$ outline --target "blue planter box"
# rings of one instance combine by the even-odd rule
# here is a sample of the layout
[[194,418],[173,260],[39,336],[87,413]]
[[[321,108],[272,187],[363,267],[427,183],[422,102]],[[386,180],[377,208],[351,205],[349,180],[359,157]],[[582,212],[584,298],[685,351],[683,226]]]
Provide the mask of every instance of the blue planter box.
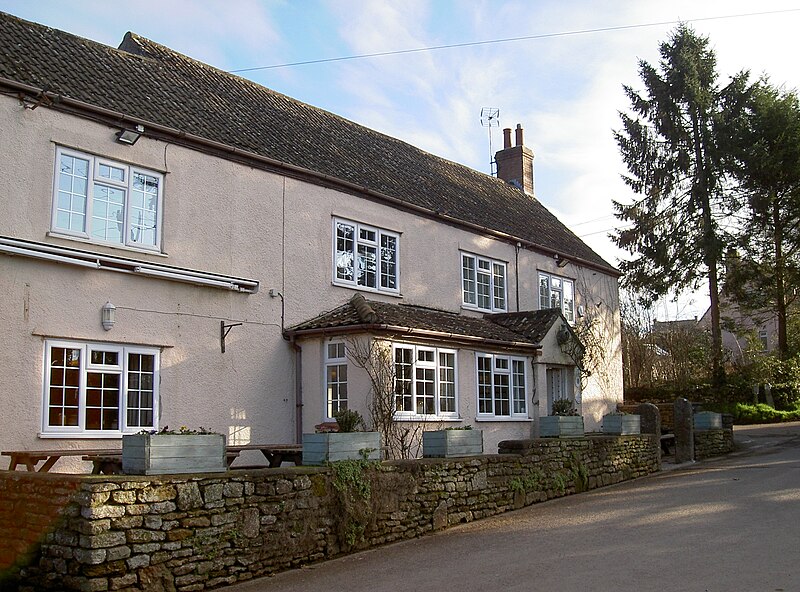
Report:
[[122,436],[122,466],[124,474],[141,475],[222,472],[227,471],[225,437],[221,434],[135,434]]
[[584,437],[584,422],[582,416],[544,416],[539,418],[540,433],[540,437]]
[[483,430],[437,430],[423,432],[423,457],[458,457],[479,455],[483,454]]
[[333,432],[329,433],[315,433],[303,434],[303,465],[320,465],[341,460],[357,460],[366,457],[366,459],[379,461],[381,457],[381,437],[379,432],[360,432],[342,433]]
[[716,429],[722,429],[722,418],[721,414],[713,412],[699,412],[694,415],[694,429],[700,431],[704,431]]
[[603,433],[618,435],[625,435],[640,434],[641,428],[641,417],[638,415],[621,415],[609,414],[602,417],[602,429]]

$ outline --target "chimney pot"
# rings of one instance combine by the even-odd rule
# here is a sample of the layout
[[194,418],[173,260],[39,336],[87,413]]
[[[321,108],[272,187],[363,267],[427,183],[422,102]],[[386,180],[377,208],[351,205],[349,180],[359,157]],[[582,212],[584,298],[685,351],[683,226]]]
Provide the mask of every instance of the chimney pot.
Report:
[[511,147],[511,128],[504,128],[503,132],[504,140],[504,149],[507,149]]
[[515,133],[516,146],[523,146],[523,129],[521,125],[522,124],[517,124],[516,128]]

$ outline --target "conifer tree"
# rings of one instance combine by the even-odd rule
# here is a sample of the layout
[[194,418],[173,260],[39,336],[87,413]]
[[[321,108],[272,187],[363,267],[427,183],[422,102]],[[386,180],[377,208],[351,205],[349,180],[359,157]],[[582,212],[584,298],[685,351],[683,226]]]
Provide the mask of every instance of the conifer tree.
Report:
[[616,243],[633,255],[632,259],[621,263],[625,284],[644,293],[652,301],[673,291],[696,289],[706,281],[709,289],[712,345],[712,378],[717,385],[724,379],[719,301],[719,279],[723,253],[729,240],[724,223],[735,207],[726,188],[723,155],[718,142],[718,129],[734,118],[746,95],[748,73],[738,73],[724,89],[718,86],[715,55],[707,38],[698,35],[683,23],[661,47],[658,68],[643,60],[639,61],[639,73],[645,89],[641,94],[629,85],[624,87],[630,103],[631,114],[621,113],[623,128],[614,134],[629,174],[622,177],[638,196],[632,204],[613,203],[622,226],[613,237]]

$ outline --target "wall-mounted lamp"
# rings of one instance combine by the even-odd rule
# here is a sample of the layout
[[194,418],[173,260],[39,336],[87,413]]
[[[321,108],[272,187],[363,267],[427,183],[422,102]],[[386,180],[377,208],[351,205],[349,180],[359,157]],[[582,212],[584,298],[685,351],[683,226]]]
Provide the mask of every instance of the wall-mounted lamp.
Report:
[[103,328],[107,331],[111,330],[115,323],[115,315],[116,307],[108,300],[101,308],[101,321]]
[[131,145],[135,144],[144,132],[144,128],[143,125],[136,125],[134,129],[124,128],[116,133],[116,141],[124,144]]
[[556,255],[555,253],[554,258],[559,268],[564,268],[569,262],[569,260],[561,257],[557,254]]

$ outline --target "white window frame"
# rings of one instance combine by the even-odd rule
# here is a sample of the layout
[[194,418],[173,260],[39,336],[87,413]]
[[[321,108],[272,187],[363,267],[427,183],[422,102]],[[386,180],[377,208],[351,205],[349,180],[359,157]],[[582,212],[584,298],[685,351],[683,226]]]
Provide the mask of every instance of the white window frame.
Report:
[[[325,416],[327,420],[334,421],[333,400],[331,397],[331,388],[334,384],[340,389],[343,384],[345,388],[345,393],[343,398],[341,395],[341,390],[337,390],[338,397],[336,400],[339,404],[339,410],[347,409],[349,404],[348,391],[348,379],[347,377],[349,373],[345,342],[341,341],[324,342],[324,354],[323,383],[325,395]],[[336,367],[337,375],[337,379],[334,383],[330,380],[329,369]],[[331,356],[331,346],[337,349],[341,348],[341,355]],[[344,380],[341,380],[341,370],[343,366],[345,370]]]
[[[341,218],[334,217],[332,224],[332,284],[368,291],[392,294],[400,294],[400,235],[395,232]],[[352,270],[352,278],[340,277],[339,270],[338,229],[340,225],[348,226],[353,228],[353,248],[349,251]],[[375,251],[375,277],[373,282],[366,282],[366,274],[359,274],[359,252],[362,248],[365,251]],[[384,260],[384,241],[390,241],[394,243],[393,260]],[[347,252],[341,251],[346,258]]]
[[[41,427],[40,437],[47,438],[72,437],[89,438],[121,438],[123,434],[139,432],[143,429],[159,429],[159,419],[160,349],[109,343],[68,341],[62,340],[45,340],[44,359]],[[49,423],[52,352],[54,348],[79,350],[78,421],[78,426],[51,426]],[[88,374],[94,372],[119,376],[118,429],[86,429]],[[152,412],[153,426],[136,425],[128,427],[128,401],[130,373],[134,371],[129,368],[129,354],[153,356]],[[92,364],[91,359],[91,351],[113,352],[118,354],[117,364]]]
[[[516,356],[476,352],[475,370],[477,403],[477,421],[517,420],[529,420],[528,390],[531,378],[527,358]],[[504,400],[497,397],[498,389],[502,387],[500,378],[506,378],[508,387],[508,414],[497,409],[498,401]],[[489,383],[482,383],[480,374],[488,372],[486,368],[482,368],[482,359],[484,364],[488,363]],[[522,376],[522,383],[519,382],[518,376]],[[488,392],[483,391],[488,386]]]
[[[485,257],[462,251],[460,255],[462,304],[464,308],[489,312],[506,312],[508,308],[508,267],[506,262]],[[480,285],[487,286],[486,293],[481,294]],[[482,298],[487,299],[489,302],[482,302]],[[484,280],[480,281],[482,275]]]
[[[539,308],[541,310],[553,308],[552,303],[553,293],[557,294],[560,302],[560,308],[563,315],[570,324],[575,324],[576,297],[574,280],[540,271],[538,285],[537,284]],[[571,305],[568,306],[567,301],[563,296],[567,291],[571,291],[572,296],[571,301]],[[546,286],[547,293],[545,302],[543,291],[543,286]]]
[[[458,419],[458,391],[458,358],[457,351],[449,348],[441,348],[403,343],[392,343],[392,356],[393,372],[395,383],[395,419],[424,421],[434,419]],[[411,410],[397,409],[397,402],[398,392],[397,385],[396,354],[398,350],[412,351],[411,376]],[[434,413],[419,413],[418,410],[422,394],[418,393],[418,386],[421,381],[417,373],[418,369],[432,371],[432,378],[434,385]],[[442,383],[453,384],[453,411],[442,411]],[[452,356],[452,367],[444,365],[442,361],[442,355]],[[443,379],[443,370],[452,369],[452,381]],[[432,360],[420,360],[420,352],[432,353]]]
[[[95,155],[59,146],[56,151],[51,222],[51,233],[95,243],[151,252],[161,252],[164,179],[162,174],[145,168],[116,161]],[[59,226],[59,212],[64,211],[59,198],[61,191],[61,161],[63,156],[79,159],[87,162],[87,170],[85,202],[83,208],[83,228],[75,228]],[[92,226],[96,197],[94,191],[99,188],[106,188],[123,193],[123,216],[121,234],[121,240],[111,240],[93,235]],[[135,240],[132,235],[135,228],[134,203],[133,195],[135,194],[134,181],[138,174],[154,178],[157,182],[155,216],[154,240],[152,244]],[[122,170],[123,174],[122,180],[99,176],[102,165]]]

